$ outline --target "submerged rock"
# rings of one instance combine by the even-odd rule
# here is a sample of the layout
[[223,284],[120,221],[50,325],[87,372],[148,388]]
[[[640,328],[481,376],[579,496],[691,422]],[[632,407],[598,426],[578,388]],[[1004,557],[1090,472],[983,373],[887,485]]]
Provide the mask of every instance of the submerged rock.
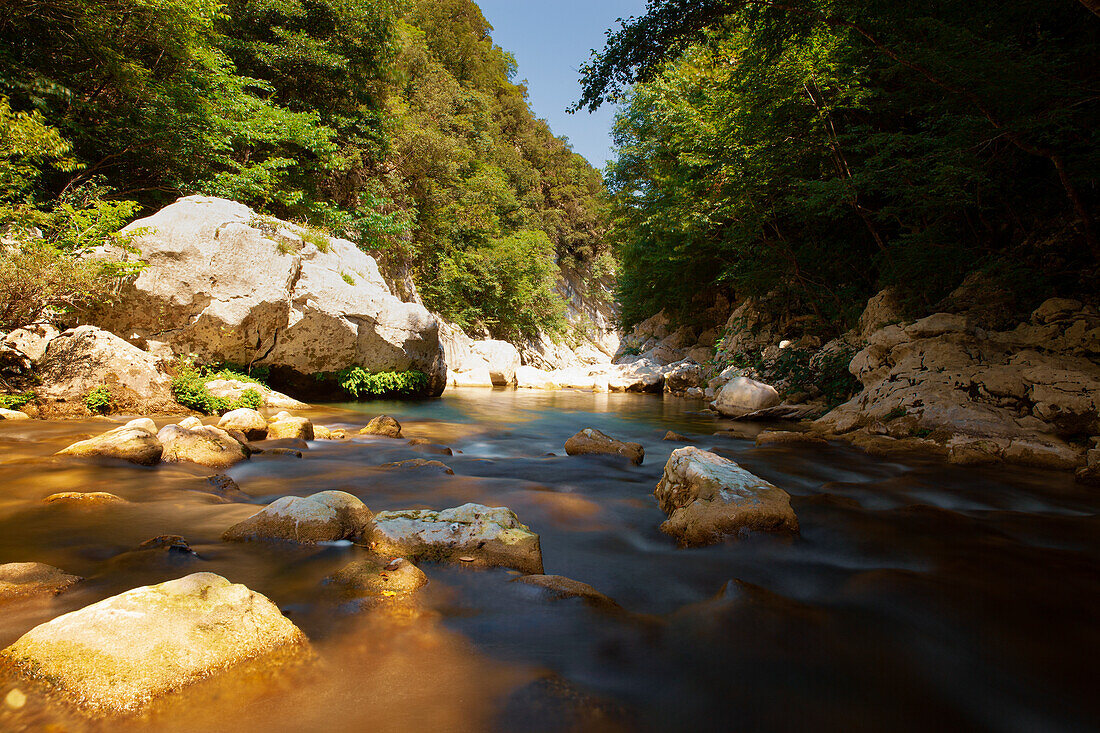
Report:
[[356,497],[343,491],[323,491],[308,497],[283,496],[262,510],[231,527],[224,533],[223,538],[228,541],[277,540],[311,544],[324,541],[357,540],[369,532],[372,515],[368,508]]
[[308,641],[302,632],[266,597],[212,573],[197,573],[156,585],[136,588],[37,626],[0,653],[20,675],[45,684],[70,701],[101,713],[138,711],[158,697],[246,661],[282,650],[294,649],[304,654]]
[[622,612],[622,607],[612,599],[585,583],[561,575],[552,575],[532,574],[515,579],[514,581],[541,588],[554,598],[562,599],[571,598],[580,598],[588,605],[603,611]]
[[637,443],[620,441],[592,428],[585,428],[568,439],[564,447],[568,455],[606,454],[627,457],[634,465],[640,465],[643,461],[645,452],[643,446]]
[[222,415],[217,426],[225,431],[236,430],[244,434],[247,440],[262,440],[268,436],[268,422],[257,410],[245,408],[230,411]]
[[426,574],[411,562],[401,557],[389,561],[373,558],[362,559],[350,563],[326,579],[326,582],[338,587],[347,594],[357,596],[370,596],[378,598],[389,598],[407,595],[426,585],[428,581]]
[[686,436],[670,430],[666,432],[662,439],[668,441],[684,442],[688,442],[689,440]]
[[784,431],[764,431],[757,435],[755,442],[757,446],[781,444],[822,445],[827,445],[827,441],[818,435],[810,432]]
[[526,573],[542,573],[542,560],[539,536],[521,523],[515,513],[504,507],[491,508],[480,504],[468,503],[461,506],[440,511],[428,510],[410,510],[379,512],[374,518],[372,538],[372,548],[380,555],[403,556],[415,560],[458,562],[478,566],[497,566],[512,567]]
[[43,502],[47,504],[61,504],[85,506],[95,506],[107,504],[127,503],[124,499],[108,492],[60,492],[44,497]]
[[449,475],[454,475],[454,471],[445,464],[439,461],[417,458],[382,464],[379,468],[388,469],[407,469],[430,468],[440,470]]
[[32,562],[0,564],[0,603],[37,597],[58,595],[83,579],[78,576],[69,574],[60,569],[43,563]]
[[670,518],[661,525],[662,531],[676,538],[685,546],[711,544],[720,541],[724,536],[745,531],[798,531],[798,523],[787,493],[721,456],[693,447],[686,447],[674,451],[665,466],[663,476],[654,493],[659,506]]
[[160,462],[164,448],[156,435],[144,428],[124,425],[93,438],[77,442],[58,452],[58,455],[91,458],[116,458],[140,465],[154,465]]
[[188,462],[215,468],[227,468],[248,458],[248,449],[222,429],[212,426],[202,426],[189,430],[176,425],[167,425],[161,429],[157,436],[163,446],[162,460],[169,463]]
[[377,435],[396,439],[402,437],[402,429],[400,423],[393,417],[386,415],[381,415],[374,418],[363,428],[359,432],[359,434],[366,435]]

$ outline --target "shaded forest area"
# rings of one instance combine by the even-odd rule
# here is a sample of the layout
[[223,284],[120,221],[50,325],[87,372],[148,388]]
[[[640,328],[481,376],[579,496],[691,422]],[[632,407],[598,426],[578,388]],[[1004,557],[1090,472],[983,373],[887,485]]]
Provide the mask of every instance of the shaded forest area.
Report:
[[626,327],[663,309],[689,322],[721,293],[732,301],[751,296],[780,318],[810,318],[812,328],[835,335],[853,323],[870,295],[883,287],[896,286],[916,315],[930,309],[969,275],[1015,294],[1023,311],[1054,294],[1095,298],[1100,249],[1096,219],[1100,165],[1100,16],[1077,0],[909,0],[650,0],[645,14],[609,31],[607,45],[582,69],[580,110],[612,101],[625,105],[615,130],[618,155],[606,178],[613,195],[612,237],[622,263],[618,289]]

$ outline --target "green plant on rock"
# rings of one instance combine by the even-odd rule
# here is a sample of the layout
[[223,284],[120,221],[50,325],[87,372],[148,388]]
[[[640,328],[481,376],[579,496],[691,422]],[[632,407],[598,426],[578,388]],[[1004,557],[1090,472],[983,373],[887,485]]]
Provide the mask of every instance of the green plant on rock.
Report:
[[84,396],[83,401],[88,410],[95,414],[106,414],[110,412],[112,404],[112,396],[110,390],[105,386],[101,386],[93,389]]
[[353,287],[356,285],[356,281],[352,275],[346,272],[342,272],[341,275],[342,279],[349,285]]
[[419,371],[387,372],[371,373],[358,366],[353,366],[338,372],[335,376],[340,387],[354,399],[383,396],[415,396],[424,392],[429,384],[427,375]]
[[172,382],[173,395],[179,404],[205,414],[221,414],[231,410],[244,408],[257,409],[263,406],[264,400],[260,391],[254,388],[248,388],[237,398],[232,400],[213,395],[206,386],[207,381],[219,379],[242,381],[263,385],[258,379],[234,370],[230,365],[220,365],[216,367],[196,366],[192,361],[184,359],[177,362],[175,366],[176,374]]
[[32,392],[17,394],[0,394],[0,409],[18,410],[33,400],[35,396]]

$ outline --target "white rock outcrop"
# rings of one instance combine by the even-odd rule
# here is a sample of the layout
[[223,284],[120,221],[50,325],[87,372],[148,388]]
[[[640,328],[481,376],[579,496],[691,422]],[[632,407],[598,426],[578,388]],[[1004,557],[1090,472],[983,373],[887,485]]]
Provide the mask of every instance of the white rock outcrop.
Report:
[[[256,215],[247,206],[224,199],[190,196],[128,226],[125,231],[140,232],[132,242],[148,265],[123,288],[111,306],[85,315],[91,322],[127,336],[167,343],[177,354],[195,354],[197,361],[262,365],[303,377],[356,365],[373,372],[419,370],[429,375],[429,391],[438,395],[445,386],[446,368],[438,334],[439,322],[421,305],[403,302],[391,294],[374,260],[349,241],[303,231],[288,223]],[[109,249],[99,256],[124,258],[134,255]]]

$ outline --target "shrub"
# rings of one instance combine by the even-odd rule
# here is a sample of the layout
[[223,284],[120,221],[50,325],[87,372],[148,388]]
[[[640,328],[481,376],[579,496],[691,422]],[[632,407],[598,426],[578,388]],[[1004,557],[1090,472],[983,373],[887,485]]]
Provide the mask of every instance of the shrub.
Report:
[[420,394],[427,388],[428,382],[427,375],[419,371],[389,372],[370,373],[357,365],[340,371],[335,375],[340,387],[354,399],[360,399],[364,397],[391,396],[415,396]]
[[0,409],[18,410],[33,400],[35,396],[32,392],[6,395],[0,393]]
[[342,272],[341,275],[342,279],[349,285],[354,287],[356,284],[354,277],[350,274],[346,272]]
[[181,360],[175,365],[176,375],[173,379],[172,388],[175,399],[181,405],[206,414],[219,414],[240,408],[258,409],[264,405],[263,398],[259,391],[253,388],[246,389],[237,399],[231,400],[213,395],[206,386],[206,382],[217,379],[244,381],[262,385],[261,381],[253,377],[234,370],[226,365],[217,368],[197,366],[188,360]]
[[84,396],[83,401],[89,411],[96,414],[105,414],[109,413],[112,405],[112,396],[110,390],[105,386],[101,386],[93,389]]

